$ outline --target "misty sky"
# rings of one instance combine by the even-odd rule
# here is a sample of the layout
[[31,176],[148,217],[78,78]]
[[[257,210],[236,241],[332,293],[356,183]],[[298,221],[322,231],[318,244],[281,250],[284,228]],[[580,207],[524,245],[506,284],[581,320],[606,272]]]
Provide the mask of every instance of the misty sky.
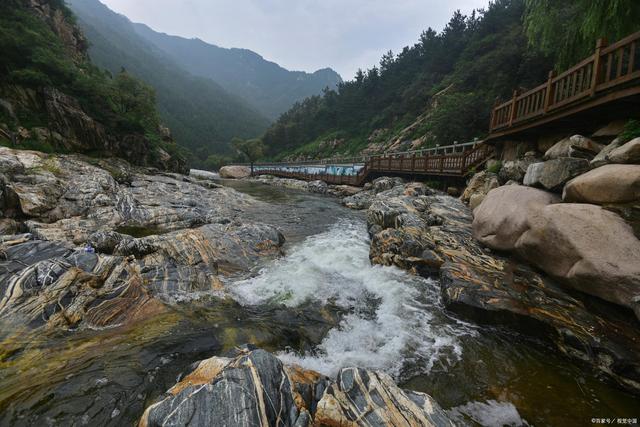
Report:
[[314,71],[320,68],[332,67],[346,79],[351,79],[358,68],[368,68],[378,63],[382,54],[391,48],[396,54],[405,46],[414,44],[423,30],[430,26],[440,31],[457,8],[466,14],[475,8],[485,7],[489,0],[101,0],[112,9],[129,17],[132,21],[145,23],[157,31],[188,37],[197,37],[207,42],[224,47],[238,47],[250,49],[290,70]]

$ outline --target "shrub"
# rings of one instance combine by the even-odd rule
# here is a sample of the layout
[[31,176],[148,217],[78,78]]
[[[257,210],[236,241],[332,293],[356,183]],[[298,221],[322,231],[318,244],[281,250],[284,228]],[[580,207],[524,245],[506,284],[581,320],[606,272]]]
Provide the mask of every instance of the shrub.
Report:
[[627,142],[635,138],[640,137],[640,120],[631,119],[627,122],[624,127],[623,132],[618,136],[623,142]]
[[496,162],[490,165],[492,166],[487,167],[487,171],[496,174],[498,174],[502,168],[502,164],[501,160]]

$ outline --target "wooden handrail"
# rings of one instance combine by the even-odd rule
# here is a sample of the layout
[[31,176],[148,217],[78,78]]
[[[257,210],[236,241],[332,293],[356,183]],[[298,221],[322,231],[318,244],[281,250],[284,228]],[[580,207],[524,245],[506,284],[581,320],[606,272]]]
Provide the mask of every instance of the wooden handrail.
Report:
[[609,91],[623,85],[640,78],[636,56],[636,50],[640,43],[640,32],[636,32],[607,47],[605,39],[598,40],[594,54],[584,59],[572,67],[556,76],[550,73],[547,82],[520,94],[514,91],[514,95],[511,100],[494,107],[491,114],[490,132],[509,128],[524,121],[535,119],[580,102],[587,102],[590,97],[597,96],[600,92]]

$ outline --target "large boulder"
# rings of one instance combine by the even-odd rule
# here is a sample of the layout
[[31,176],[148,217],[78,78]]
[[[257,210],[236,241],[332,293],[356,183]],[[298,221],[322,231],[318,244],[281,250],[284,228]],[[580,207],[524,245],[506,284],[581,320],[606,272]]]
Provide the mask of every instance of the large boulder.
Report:
[[529,228],[520,238],[516,244],[516,248],[519,254],[547,273],[559,279],[576,289],[614,303],[631,308],[640,316],[640,241],[635,236],[631,227],[615,214],[595,205],[583,204],[552,204],[530,215],[528,220]]
[[608,156],[612,152],[624,144],[620,138],[616,138],[609,144],[602,149],[590,162],[591,166],[596,168],[604,165],[610,162]]
[[554,191],[560,192],[567,181],[589,170],[589,161],[585,159],[572,158],[568,157],[561,157],[555,159],[539,163],[535,163],[530,165],[524,178],[524,185],[528,186],[544,188],[550,191]]
[[610,152],[607,158],[612,163],[635,164],[640,164],[640,137],[632,140],[617,148]]
[[478,206],[490,191],[500,186],[497,175],[488,171],[481,171],[483,172],[476,173],[470,180],[460,199],[466,203],[473,209]]
[[505,251],[513,250],[519,238],[528,228],[527,218],[530,213],[541,209],[550,204],[559,203],[560,199],[556,195],[537,189],[516,185],[501,187],[490,192],[480,206],[474,211],[473,234],[476,239],[483,244],[493,249]]
[[562,197],[565,202],[572,202],[598,204],[614,204],[632,202],[640,199],[640,165],[631,165],[611,164],[597,168],[575,178],[566,184]]
[[590,153],[591,158],[600,152],[604,148],[602,145],[595,142],[590,139],[580,135],[575,135],[568,138],[566,138],[558,142],[554,145],[545,153],[544,158],[546,160],[551,160],[566,157],[572,157],[576,156],[581,158],[586,154]]
[[285,365],[277,358],[266,351],[243,348],[232,358],[215,357],[197,363],[195,369],[172,388],[156,403],[147,408],[139,423],[139,427],[152,427],[164,425],[179,426],[260,426],[305,427],[313,425],[340,426],[453,426],[453,422],[434,400],[426,394],[402,390],[396,386],[389,376],[383,373],[354,368],[343,368],[335,382],[317,373],[294,366]]
[[528,168],[532,164],[540,161],[536,157],[536,153],[532,151],[525,154],[524,158],[511,161],[504,162],[499,172],[499,178],[501,183],[505,183],[511,181],[522,183],[523,180]]
[[[390,195],[378,195],[378,202],[371,206],[367,220],[371,237],[370,259],[375,264],[392,265],[435,278],[440,286],[443,302],[448,310],[475,321],[502,325],[536,337],[548,339],[559,353],[583,363],[588,363],[605,375],[636,392],[640,391],[640,341],[633,317],[619,312],[621,320],[613,320],[590,310],[586,304],[572,295],[566,288],[528,264],[512,257],[506,257],[485,249],[473,238],[471,211],[459,200],[444,195]],[[544,192],[525,187],[526,192]]]
[[234,179],[240,179],[245,178],[250,176],[251,174],[250,168],[246,166],[224,166],[219,169],[219,174],[221,178]]

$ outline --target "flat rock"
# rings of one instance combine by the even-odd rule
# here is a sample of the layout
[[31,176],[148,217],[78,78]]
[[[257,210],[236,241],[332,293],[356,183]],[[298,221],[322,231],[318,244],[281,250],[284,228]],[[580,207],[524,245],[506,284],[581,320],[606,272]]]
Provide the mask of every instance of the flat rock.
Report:
[[160,233],[216,222],[221,218],[235,218],[241,209],[260,204],[254,199],[228,188],[211,188],[182,175],[157,173],[149,174],[147,170],[133,167],[120,159],[90,159],[82,156],[46,155],[42,153],[14,150],[0,147],[0,163],[12,165],[10,171],[5,173],[6,183],[4,187],[4,212],[7,217],[21,219],[29,231],[41,239],[52,240],[64,240],[77,244],[84,244],[93,232],[109,231],[124,227]]
[[568,202],[588,203],[601,205],[606,204],[617,204],[633,202],[640,200],[640,165],[629,165],[611,164],[597,168],[575,178],[566,184],[563,193],[563,201]]

